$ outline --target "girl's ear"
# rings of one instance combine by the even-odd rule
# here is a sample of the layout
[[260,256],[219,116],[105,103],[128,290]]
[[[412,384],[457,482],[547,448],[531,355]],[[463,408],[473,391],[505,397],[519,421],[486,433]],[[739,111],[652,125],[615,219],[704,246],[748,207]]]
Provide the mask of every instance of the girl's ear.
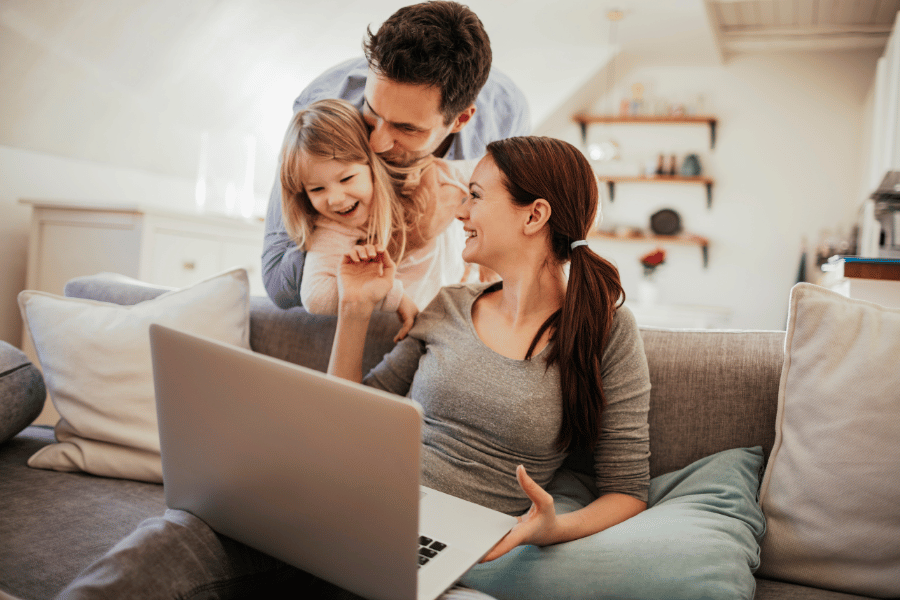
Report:
[[523,232],[527,235],[533,235],[538,233],[549,221],[551,213],[551,208],[548,202],[542,198],[537,198],[530,206],[526,215],[526,220]]

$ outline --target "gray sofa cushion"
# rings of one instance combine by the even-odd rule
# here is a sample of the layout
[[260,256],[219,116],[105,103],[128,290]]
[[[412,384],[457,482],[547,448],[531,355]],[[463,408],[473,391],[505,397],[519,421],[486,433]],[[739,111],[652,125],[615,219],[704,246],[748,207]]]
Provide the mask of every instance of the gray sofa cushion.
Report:
[[872,600],[868,597],[849,594],[777,581],[764,579],[756,577],[757,586],[754,600]]
[[767,458],[774,443],[778,391],[783,360],[784,331],[691,331],[642,328],[641,332],[649,365],[652,388],[649,415],[651,455],[650,459],[651,477],[680,469],[703,457],[731,448],[761,446]]
[[0,447],[0,589],[26,600],[51,599],[84,568],[102,555],[147,517],[161,514],[166,510],[162,485],[126,480],[98,477],[82,473],[70,473],[33,469],[26,466],[28,457],[55,440],[52,428],[32,425]]
[[41,372],[27,357],[22,351],[5,342],[0,341],[0,444],[13,437],[37,418],[43,408],[46,396],[46,390]]

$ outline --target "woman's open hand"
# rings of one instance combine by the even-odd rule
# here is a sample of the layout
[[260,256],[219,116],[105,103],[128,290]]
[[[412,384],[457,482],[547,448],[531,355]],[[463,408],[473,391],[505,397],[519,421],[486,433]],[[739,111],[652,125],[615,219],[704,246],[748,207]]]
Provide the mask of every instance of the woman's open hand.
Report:
[[486,562],[496,559],[519,545],[527,544],[542,546],[556,543],[555,533],[557,522],[553,497],[530,478],[524,467],[520,465],[517,469],[516,473],[519,484],[531,500],[532,505],[528,512],[518,518],[518,522],[503,539],[499,541],[481,562]]
[[382,246],[378,245],[367,244],[354,246],[352,250],[345,256],[338,269],[338,292],[341,301],[364,303],[373,306],[379,302],[386,296],[393,286],[396,269],[396,265]]

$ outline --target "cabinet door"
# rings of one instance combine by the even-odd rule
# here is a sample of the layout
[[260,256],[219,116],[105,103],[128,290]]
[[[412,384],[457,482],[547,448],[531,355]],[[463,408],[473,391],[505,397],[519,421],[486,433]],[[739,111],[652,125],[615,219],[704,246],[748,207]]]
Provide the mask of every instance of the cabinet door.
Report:
[[261,245],[240,241],[228,241],[222,243],[222,270],[238,267],[247,269],[251,295],[266,295],[261,274],[261,257],[262,249]]
[[76,277],[96,274],[103,271],[117,273],[133,277],[138,277],[139,236],[132,226],[127,224],[119,226],[70,222],[41,221],[39,224],[35,280],[29,284],[32,288],[61,295],[66,282]]
[[193,237],[166,232],[155,232],[154,237],[152,259],[149,277],[149,282],[154,284],[182,288],[214,275],[220,272],[220,254],[221,244],[218,240],[199,237]]

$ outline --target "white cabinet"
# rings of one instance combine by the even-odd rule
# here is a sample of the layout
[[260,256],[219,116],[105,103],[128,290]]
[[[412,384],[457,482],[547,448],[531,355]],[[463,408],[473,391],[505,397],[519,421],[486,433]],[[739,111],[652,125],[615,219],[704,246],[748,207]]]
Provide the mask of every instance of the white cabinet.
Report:
[[[261,274],[261,260],[264,226],[260,220],[245,220],[223,216],[182,213],[131,205],[88,205],[54,201],[22,200],[33,207],[30,232],[26,288],[62,295],[66,282],[75,277],[107,272],[114,272],[154,284],[178,288],[187,286],[233,267],[245,267],[248,272],[252,295],[265,295]],[[58,416],[49,399],[35,423],[56,424]],[[27,329],[23,336],[22,349],[34,363],[38,364]]]
[[252,221],[222,216],[185,213],[125,205],[94,206],[52,201],[22,200],[33,206],[26,288],[62,294],[65,283],[72,278],[106,271],[118,273],[163,286],[184,287],[233,267],[243,267],[248,270],[252,295],[265,295],[260,268],[264,225],[259,219]]

